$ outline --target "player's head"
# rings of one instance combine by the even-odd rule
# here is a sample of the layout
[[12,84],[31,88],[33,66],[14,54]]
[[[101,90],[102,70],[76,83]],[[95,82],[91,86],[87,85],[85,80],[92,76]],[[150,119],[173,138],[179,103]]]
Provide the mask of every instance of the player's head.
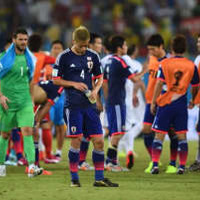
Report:
[[39,52],[42,46],[42,42],[43,43],[41,35],[37,33],[32,34],[29,38],[28,43],[28,45],[29,49],[33,52]]
[[12,43],[12,38],[10,37],[5,40],[4,50],[7,50]]
[[105,36],[103,43],[105,53],[110,53],[112,50],[111,44],[112,36],[113,35],[109,34]]
[[200,51],[200,34],[198,34],[197,41],[197,49],[199,53]]
[[101,53],[102,49],[102,39],[100,35],[96,33],[90,33],[90,35],[89,48],[90,48],[97,52],[97,53]]
[[136,47],[137,46],[133,44],[129,46],[128,49],[127,54],[131,57],[137,57],[138,53],[138,48]]
[[90,38],[90,34],[87,28],[83,26],[79,26],[81,27],[76,28],[73,33],[72,36],[73,43],[73,47],[77,54],[81,55],[85,54],[86,51],[88,47]]
[[122,55],[127,54],[127,50],[128,48],[124,37],[117,35],[115,36],[113,36],[111,40],[111,43],[112,53],[116,53],[120,55]]
[[187,46],[186,39],[184,35],[178,34],[180,35],[175,36],[172,41],[171,46],[172,53],[179,54],[184,54],[186,52]]
[[147,47],[149,54],[154,56],[158,58],[160,57],[160,55],[164,48],[164,41],[161,35],[159,34],[154,34],[148,39],[147,43]]
[[28,42],[28,31],[27,33],[26,29],[22,28],[19,28],[14,32],[13,37],[13,43],[14,43],[17,50],[21,52],[24,52],[25,48],[26,49]]
[[51,47],[51,56],[55,57],[55,58],[64,50],[64,46],[63,42],[59,40],[56,40],[52,42]]

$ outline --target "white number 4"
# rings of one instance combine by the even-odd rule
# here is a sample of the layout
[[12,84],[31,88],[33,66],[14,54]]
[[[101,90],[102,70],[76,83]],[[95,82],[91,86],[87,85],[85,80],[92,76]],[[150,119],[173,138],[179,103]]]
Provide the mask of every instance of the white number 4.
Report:
[[83,80],[85,75],[84,73],[84,70],[82,70],[80,76],[80,78],[81,76]]

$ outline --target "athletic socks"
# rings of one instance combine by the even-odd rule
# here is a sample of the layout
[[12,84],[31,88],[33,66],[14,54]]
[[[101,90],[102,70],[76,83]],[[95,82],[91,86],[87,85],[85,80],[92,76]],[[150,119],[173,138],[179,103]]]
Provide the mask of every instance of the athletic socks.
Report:
[[1,135],[0,138],[0,165],[4,164],[6,156],[6,154],[8,146],[8,139],[4,139]]
[[38,142],[34,142],[35,152],[35,165],[39,166],[39,150],[38,145],[39,147]]
[[92,155],[93,162],[95,169],[95,179],[96,181],[103,180],[104,178],[104,151],[99,151],[93,150]]
[[115,165],[117,165],[117,147],[112,147],[114,146],[110,147],[109,147],[107,151],[107,155],[106,164],[111,163]]
[[42,129],[42,140],[45,147],[46,155],[47,158],[51,158],[52,144],[52,134],[50,129]]
[[80,165],[84,162],[85,162],[89,146],[89,141],[85,138],[83,137],[81,142],[80,151],[80,158],[79,165]]
[[143,134],[144,136],[144,143],[147,150],[151,158],[152,158],[152,146],[154,138],[154,133],[151,133],[147,134]]
[[186,140],[180,140],[178,143],[178,147],[179,161],[179,167],[182,167],[182,169],[185,165],[187,160],[188,150],[188,145]]
[[79,158],[79,154],[80,150],[79,149],[75,149],[71,147],[68,154],[69,162],[69,167],[71,175],[72,180],[79,180],[78,173],[78,168]]
[[35,150],[34,146],[33,137],[32,135],[27,135],[29,136],[24,135],[26,136],[23,136],[24,142],[24,150],[26,157],[27,160],[29,165],[35,162]]
[[160,157],[162,150],[163,142],[161,140],[155,139],[154,139],[152,147],[152,155],[153,167],[157,167],[158,165],[159,159],[160,161]]
[[169,164],[173,166],[176,166],[176,161],[178,153],[178,140],[177,135],[174,135],[170,137],[170,162]]

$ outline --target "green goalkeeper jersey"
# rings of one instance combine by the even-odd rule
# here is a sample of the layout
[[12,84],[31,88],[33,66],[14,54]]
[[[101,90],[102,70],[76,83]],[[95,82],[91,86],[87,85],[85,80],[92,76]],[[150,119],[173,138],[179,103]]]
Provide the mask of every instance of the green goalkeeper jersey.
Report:
[[[23,55],[16,55],[14,63],[10,70],[1,80],[1,91],[10,101],[8,104],[9,110],[17,110],[23,107],[24,106],[31,105],[32,103],[30,92],[29,79],[28,72],[28,68],[26,60],[24,53]],[[2,54],[0,57],[4,55]]]

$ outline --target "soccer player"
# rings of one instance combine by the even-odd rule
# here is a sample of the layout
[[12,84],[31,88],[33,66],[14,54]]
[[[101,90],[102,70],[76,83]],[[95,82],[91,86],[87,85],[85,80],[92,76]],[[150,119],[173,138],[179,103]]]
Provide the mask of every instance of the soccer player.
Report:
[[[83,136],[80,148],[80,157],[79,164],[78,168],[81,170],[92,170],[95,169],[86,162],[86,158],[89,147],[89,140]],[[89,48],[95,51],[96,53],[100,54],[102,50],[102,39],[100,35],[95,33],[90,33],[90,35]],[[98,93],[96,103],[98,111],[101,112],[103,109],[99,94]],[[94,79],[93,81],[95,81]]]
[[[87,49],[90,38],[90,34],[86,27],[80,26],[74,30],[72,36],[73,44],[71,48],[66,50],[58,57],[53,71],[54,83],[65,88],[66,96],[66,107],[64,113],[64,118],[68,126],[68,137],[71,137],[71,147],[68,154],[69,160],[69,165],[71,176],[71,187],[81,187],[78,174],[79,154],[82,134],[85,138],[90,138],[93,143],[94,148],[92,153],[92,157],[95,169],[95,179],[94,186],[101,187],[118,187],[118,184],[112,182],[108,179],[104,177],[104,150],[103,152],[104,142],[102,133],[102,129],[99,117],[94,101],[96,100],[97,94],[102,84],[103,78],[100,67],[100,63],[98,55],[89,49]],[[96,78],[95,86],[92,86],[92,76]]]
[[[62,94],[57,102],[51,107],[50,112],[50,118],[53,123],[55,126],[56,139],[57,141],[56,147],[56,151],[55,155],[58,160],[61,160],[63,144],[64,144],[65,128],[63,115],[64,103],[64,93],[62,93]],[[50,54],[52,57],[57,58],[57,57],[64,49],[64,45],[61,40],[56,40],[52,42]],[[52,75],[53,65],[49,65],[51,64],[45,66],[44,80],[50,80],[52,79]]]
[[[156,83],[158,70],[159,68],[159,63],[167,57],[167,55],[164,49],[164,41],[161,35],[159,34],[154,34],[148,39],[147,43],[147,47],[150,55],[148,67],[149,69],[149,76],[148,83],[146,91],[146,105],[144,119],[144,123],[142,132],[144,136],[144,143],[147,150],[150,156],[151,159],[152,157],[152,146],[154,138],[154,132],[152,132],[152,124],[154,120],[155,116],[150,112],[150,105],[152,101],[154,88]],[[177,170],[176,165],[177,152],[178,142],[177,137],[174,133],[172,129],[169,130],[170,144],[170,162],[166,170],[166,173],[176,173]],[[152,168],[153,163],[151,162],[150,162],[148,167],[145,169],[145,173],[150,173]]]
[[[126,80],[125,88],[126,92],[125,105],[126,103],[126,133],[121,139],[119,143],[118,150],[119,152],[125,150],[126,156],[126,166],[129,170],[133,167],[134,161],[133,146],[134,142],[134,138],[138,136],[140,133],[142,129],[143,125],[143,121],[145,106],[144,96],[145,90],[145,86],[143,81],[141,80],[136,83],[133,84],[133,82],[129,80]],[[131,45],[128,49],[127,55],[122,56],[122,57],[132,70],[133,71],[137,73],[142,71],[143,67],[140,62],[137,61],[136,58],[138,54],[138,50],[136,46],[135,45]]]
[[[43,52],[40,51],[40,50],[42,46],[42,38],[40,34],[32,34],[29,39],[28,44],[29,48],[33,53],[37,59],[36,65],[34,73],[33,80],[35,84],[43,80],[45,70],[44,69],[47,64],[54,64],[56,59],[56,58],[47,55]],[[44,158],[45,163],[49,164],[53,163],[57,163],[60,161],[51,153],[52,151],[52,139],[51,126],[49,116],[49,114],[47,114],[41,125],[42,131],[42,141],[45,147],[46,155],[45,160]],[[35,146],[38,146],[37,142],[35,142]]]
[[[200,108],[199,110],[199,116],[197,126],[197,130],[199,138],[198,139],[198,147],[197,152],[196,159],[193,164],[190,165],[189,170],[191,171],[195,171],[200,170]],[[200,55],[198,55],[195,60],[194,62],[195,66],[197,66],[199,74],[200,76]],[[199,53],[200,51],[200,35],[199,33],[197,40],[197,49]],[[199,92],[197,96],[195,99],[195,104],[199,105],[200,103],[200,99]]]
[[28,34],[26,30],[22,28],[16,30],[13,36],[13,44],[9,48],[5,54],[0,60],[0,77],[1,81],[0,102],[0,126],[1,130],[0,143],[0,176],[6,176],[6,168],[3,164],[5,160],[7,147],[8,147],[8,139],[9,139],[11,130],[15,127],[20,127],[24,138],[24,149],[29,166],[28,171],[28,177],[33,177],[42,173],[43,169],[38,167],[34,165],[35,159],[35,153],[32,132],[33,134],[33,126],[34,120],[33,105],[31,97],[31,89],[33,73],[35,65],[34,59],[32,53],[28,50],[27,46],[28,38]]
[[[153,166],[151,172],[153,174],[158,174],[159,172],[158,164],[160,157],[162,149],[162,145],[165,135],[169,130],[171,125],[173,125],[174,130],[178,137],[178,142],[179,166],[176,174],[183,174],[185,170],[185,166],[187,158],[188,150],[188,146],[186,138],[188,114],[187,111],[187,90],[191,82],[192,86],[192,104],[193,102],[198,90],[199,81],[199,77],[197,68],[193,62],[183,57],[186,50],[186,38],[182,35],[178,35],[172,40],[172,44],[171,46],[173,57],[164,59],[160,64],[158,75],[158,79],[156,84],[152,101],[151,106],[151,113],[156,115],[152,128],[155,132],[155,138],[153,142],[152,155]],[[167,85],[164,87],[163,87],[165,83]],[[156,110],[156,105],[158,106]]]
[[108,91],[104,90],[104,94],[106,101],[106,108],[108,120],[110,139],[110,144],[107,151],[106,169],[110,171],[122,171],[122,168],[118,165],[117,158],[117,149],[120,138],[125,134],[126,109],[125,102],[125,82],[127,78],[134,82],[138,81],[140,77],[144,74],[144,70],[141,74],[136,75],[120,56],[127,54],[127,47],[125,39],[121,36],[113,36],[111,42],[113,56],[109,60],[106,66],[104,74],[104,85],[107,84]]

